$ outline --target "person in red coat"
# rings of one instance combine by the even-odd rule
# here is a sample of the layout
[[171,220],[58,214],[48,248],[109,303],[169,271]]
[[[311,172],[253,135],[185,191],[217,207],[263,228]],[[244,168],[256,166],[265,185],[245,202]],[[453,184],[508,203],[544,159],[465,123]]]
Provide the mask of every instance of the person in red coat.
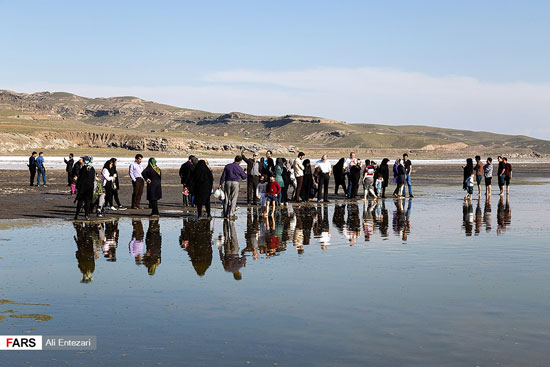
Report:
[[277,198],[281,191],[281,187],[277,181],[275,181],[275,176],[271,174],[269,179],[270,181],[267,188],[267,208],[266,210],[268,214],[271,206],[272,206],[272,210],[271,214],[273,217],[275,208],[277,202]]

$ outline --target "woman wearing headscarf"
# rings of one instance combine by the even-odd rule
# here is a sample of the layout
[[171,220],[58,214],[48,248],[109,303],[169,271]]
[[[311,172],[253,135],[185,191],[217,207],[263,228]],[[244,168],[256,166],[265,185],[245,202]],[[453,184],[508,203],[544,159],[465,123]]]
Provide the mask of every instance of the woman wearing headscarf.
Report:
[[119,179],[117,169],[117,159],[115,158],[111,158],[112,165],[109,171],[114,178],[112,186],[112,194],[111,205],[113,202],[113,198],[115,202],[116,202],[118,211],[119,210],[126,210],[126,209],[123,205],[122,207],[120,200],[119,201],[118,191],[120,187],[119,184]]
[[95,170],[92,165],[93,161],[92,157],[86,156],[82,158],[84,163],[83,167],[80,169],[78,178],[76,182],[77,194],[76,198],[77,204],[76,213],[74,219],[78,219],[79,213],[83,206],[84,208],[86,220],[90,220],[89,212],[94,191],[95,175]]
[[277,201],[280,205],[281,203],[283,189],[285,188],[284,178],[283,180],[284,168],[284,162],[283,158],[277,158],[275,167],[274,171],[275,175],[275,180],[279,185],[281,188],[281,192],[282,193],[277,196]]
[[148,166],[142,171],[142,175],[143,179],[147,182],[147,199],[152,210],[151,216],[159,216],[158,205],[158,200],[162,199],[161,176],[161,169],[157,166],[155,158],[151,157],[148,162]]
[[197,207],[197,216],[199,219],[202,215],[202,207],[205,206],[207,216],[210,220],[211,216],[210,197],[212,192],[214,180],[212,172],[204,160],[199,160],[194,169],[191,178],[191,187],[195,196],[195,203]]
[[464,173],[463,182],[463,189],[466,190],[467,188],[466,183],[466,179],[469,178],[474,170],[474,167],[472,158],[467,158],[466,161],[466,166],[463,166],[463,175]]
[[105,200],[107,209],[116,210],[116,209],[113,205],[113,184],[115,177],[111,174],[111,170],[113,163],[111,160],[107,160],[104,165],[102,169],[101,176],[101,183],[104,189],[105,193]]
[[334,177],[335,183],[335,196],[336,194],[337,196],[340,185],[343,189],[344,193],[344,195],[347,191],[345,179],[344,172],[344,166],[345,160],[344,158],[340,158],[340,160],[334,165],[333,170]]
[[311,164],[309,159],[307,159],[303,161],[304,171],[304,176],[302,188],[302,192],[301,194],[302,200],[307,202],[312,197],[313,179],[313,175],[311,167]]
[[388,185],[389,181],[389,169],[388,164],[389,160],[388,158],[384,158],[381,163],[378,169],[379,176],[383,178],[382,186],[382,190],[381,197],[383,198],[387,197],[385,195],[385,191]]
[[395,183],[396,183],[396,187],[393,193],[394,198],[396,195],[397,197],[399,187],[398,180],[398,173],[399,159],[398,159],[394,162],[393,169],[393,178],[392,182]]
[[402,195],[402,191],[403,187],[406,182],[406,172],[405,168],[401,159],[399,159],[395,162],[397,162],[397,174],[398,172],[397,179],[397,193],[393,193],[395,197],[401,197]]

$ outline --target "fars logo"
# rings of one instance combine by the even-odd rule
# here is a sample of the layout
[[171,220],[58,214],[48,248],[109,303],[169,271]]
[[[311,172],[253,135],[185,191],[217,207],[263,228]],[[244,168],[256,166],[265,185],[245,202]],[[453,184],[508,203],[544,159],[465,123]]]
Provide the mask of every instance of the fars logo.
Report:
[[21,336],[10,336],[2,335],[0,338],[0,350],[42,350],[42,336],[31,335]]

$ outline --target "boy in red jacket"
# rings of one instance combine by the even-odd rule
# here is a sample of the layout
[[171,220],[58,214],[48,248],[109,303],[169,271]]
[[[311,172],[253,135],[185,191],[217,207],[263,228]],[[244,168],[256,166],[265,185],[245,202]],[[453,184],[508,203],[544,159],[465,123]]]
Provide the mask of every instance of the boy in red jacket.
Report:
[[281,193],[281,188],[279,184],[275,181],[275,176],[271,174],[269,179],[270,181],[267,188],[267,206],[266,210],[268,214],[270,209],[270,204],[272,204],[272,210],[271,215],[273,216],[277,200],[277,196]]

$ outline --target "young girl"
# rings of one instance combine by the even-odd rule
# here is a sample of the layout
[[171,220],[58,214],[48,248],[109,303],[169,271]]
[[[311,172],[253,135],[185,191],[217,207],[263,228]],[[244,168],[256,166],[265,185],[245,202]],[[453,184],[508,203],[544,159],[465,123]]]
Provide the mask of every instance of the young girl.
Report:
[[375,183],[376,192],[377,196],[381,195],[383,188],[383,184],[384,180],[379,171],[377,174],[377,177]]
[[268,185],[265,179],[265,175],[261,175],[259,184],[257,186],[256,192],[256,196],[260,201],[263,216],[267,216],[266,204],[267,198],[267,185]]

